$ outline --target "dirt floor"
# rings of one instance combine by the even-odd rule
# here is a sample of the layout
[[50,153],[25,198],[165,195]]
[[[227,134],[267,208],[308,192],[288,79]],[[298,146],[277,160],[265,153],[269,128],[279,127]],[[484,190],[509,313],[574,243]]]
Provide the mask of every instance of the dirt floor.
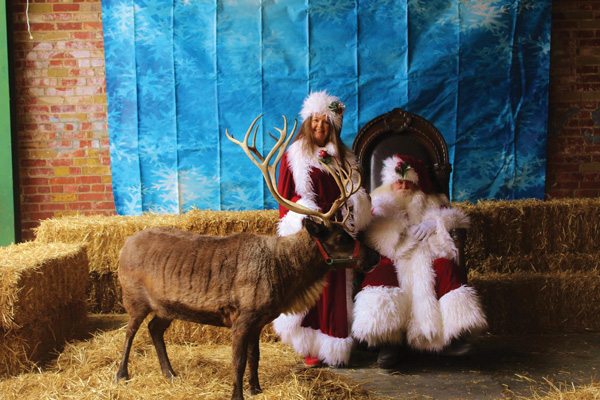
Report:
[[531,397],[533,393],[546,392],[554,387],[561,388],[588,384],[598,381],[600,369],[600,333],[584,333],[580,334],[559,334],[500,336],[489,335],[480,338],[471,355],[459,357],[447,357],[410,353],[401,354],[402,360],[394,370],[380,370],[376,363],[377,353],[360,347],[354,352],[349,368],[334,370],[353,379],[379,394],[401,399],[413,398],[452,399],[491,399]]

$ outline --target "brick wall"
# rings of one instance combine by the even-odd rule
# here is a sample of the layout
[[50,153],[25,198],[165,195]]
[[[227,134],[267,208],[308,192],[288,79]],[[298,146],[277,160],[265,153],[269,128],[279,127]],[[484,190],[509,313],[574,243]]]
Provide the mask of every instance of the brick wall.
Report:
[[[12,0],[16,63],[17,117],[23,238],[31,239],[39,220],[58,215],[81,213],[86,214],[114,214],[111,184],[106,105],[101,12],[101,0],[32,0],[29,12],[34,39],[29,39],[25,19],[25,0]],[[584,0],[554,0],[550,78],[550,106],[546,197],[598,197],[600,191],[600,1]]]
[[583,197],[600,197],[600,1],[580,0],[554,0],[552,18],[552,40],[550,75],[550,96],[547,177],[546,182],[546,198]]
[[25,16],[26,0],[12,0],[14,38],[15,74],[17,98],[17,121],[21,194],[21,212],[23,239],[33,239],[33,229],[40,220],[55,216],[74,214],[115,214],[111,184],[101,12],[100,0],[82,1],[35,0],[30,3],[29,14],[33,39],[29,38]]

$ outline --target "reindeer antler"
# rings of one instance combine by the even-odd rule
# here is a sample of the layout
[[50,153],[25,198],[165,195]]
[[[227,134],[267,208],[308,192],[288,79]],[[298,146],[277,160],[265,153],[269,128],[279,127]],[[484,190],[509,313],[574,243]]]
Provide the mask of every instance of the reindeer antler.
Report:
[[[340,208],[345,205],[350,197],[359,190],[362,178],[357,168],[344,159],[343,166],[334,156],[335,170],[323,162],[319,161],[333,177],[341,193],[340,197],[334,201],[329,211],[325,213],[303,206],[286,199],[278,192],[276,178],[276,169],[287,147],[293,136],[297,126],[297,120],[294,121],[294,126],[289,137],[287,135],[287,119],[283,115],[284,123],[283,129],[275,128],[280,134],[279,140],[270,134],[277,142],[265,157],[256,149],[255,144],[258,126],[254,130],[252,145],[248,147],[248,139],[256,123],[263,115],[259,115],[251,124],[242,142],[235,139],[226,131],[227,138],[241,147],[248,156],[261,171],[270,192],[276,201],[285,208],[300,214],[317,217],[322,220],[326,227],[330,227],[332,223],[344,224],[351,212],[348,211],[343,221],[339,222],[332,220]],[[352,181],[353,172],[358,173],[358,184]],[[276,152],[277,154],[273,164],[270,163]]]

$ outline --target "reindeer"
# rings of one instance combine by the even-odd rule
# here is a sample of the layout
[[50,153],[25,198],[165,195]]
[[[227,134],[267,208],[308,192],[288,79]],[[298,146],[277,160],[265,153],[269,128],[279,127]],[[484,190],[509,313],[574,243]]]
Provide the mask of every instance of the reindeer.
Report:
[[[252,395],[262,392],[258,379],[259,339],[262,328],[282,313],[304,311],[316,303],[325,283],[325,274],[332,268],[339,266],[363,272],[370,271],[379,261],[378,253],[357,241],[343,228],[345,221],[337,222],[333,218],[347,200],[361,186],[352,184],[353,167],[337,163],[335,169],[323,164],[334,177],[341,193],[328,212],[324,213],[306,208],[283,198],[277,191],[275,170],[297,126],[297,120],[287,141],[287,121],[284,116],[284,129],[278,129],[281,137],[265,158],[254,146],[258,127],[254,132],[252,147],[247,145],[249,136],[260,115],[251,124],[242,143],[225,132],[230,140],[240,146],[262,172],[271,193],[279,203],[293,211],[312,216],[304,221],[302,230],[292,236],[278,237],[244,233],[223,237],[206,236],[167,227],[145,229],[128,238],[120,254],[120,265],[118,273],[123,295],[123,304],[129,316],[123,355],[116,377],[116,381],[129,379],[128,360],[133,340],[140,325],[148,314],[155,313],[148,326],[163,374],[170,379],[176,376],[168,358],[163,335],[173,320],[177,319],[216,326],[224,326],[232,329],[232,360],[234,374],[232,399],[243,399],[243,375],[248,361],[250,391]],[[275,163],[269,164],[277,151]]]

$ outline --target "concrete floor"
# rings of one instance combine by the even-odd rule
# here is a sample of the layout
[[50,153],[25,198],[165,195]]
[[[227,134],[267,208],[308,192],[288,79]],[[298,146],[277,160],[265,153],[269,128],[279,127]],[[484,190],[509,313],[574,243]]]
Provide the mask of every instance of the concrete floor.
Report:
[[580,334],[557,334],[502,336],[488,335],[480,338],[471,356],[447,357],[413,353],[402,354],[402,360],[394,370],[380,370],[376,364],[377,353],[360,347],[354,352],[349,368],[338,368],[334,370],[359,382],[379,394],[399,399],[417,398],[448,399],[499,399],[531,396],[534,390],[541,395],[553,389],[551,385],[560,387],[597,382],[600,370],[600,333],[584,333]]

